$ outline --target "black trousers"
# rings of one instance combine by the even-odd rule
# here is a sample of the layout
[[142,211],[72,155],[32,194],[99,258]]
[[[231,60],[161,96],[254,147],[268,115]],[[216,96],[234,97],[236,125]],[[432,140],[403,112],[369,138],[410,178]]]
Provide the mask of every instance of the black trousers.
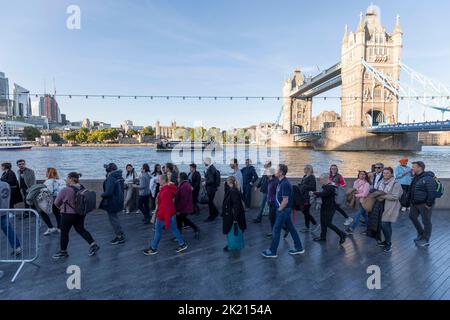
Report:
[[85,217],[77,214],[70,214],[62,213],[61,216],[61,240],[60,238],[61,251],[67,251],[69,240],[69,234],[72,227],[73,226],[78,234],[84,239],[91,245],[94,241],[90,233],[85,229],[84,224]]
[[219,212],[217,208],[214,203],[215,193],[216,195],[216,190],[211,188],[207,188],[208,201],[209,213],[209,218],[214,219],[218,216]]
[[317,225],[317,223],[313,216],[311,215],[310,211],[311,205],[309,204],[305,204],[302,211],[304,215],[305,225],[308,229],[310,227],[310,223],[314,224],[312,225]]
[[191,227],[195,231],[199,230],[198,229],[197,225],[194,224],[188,217],[189,214],[187,213],[178,213],[176,217],[177,227],[181,234],[183,225]]
[[335,213],[334,211],[324,211],[322,210],[320,214],[321,228],[321,237],[322,239],[326,239],[327,235],[327,230],[328,228],[332,230],[337,233],[341,238],[345,235],[343,231],[342,231],[334,225],[332,221]]
[[57,228],[60,229],[61,227],[61,218],[60,209],[53,204],[52,208],[53,213],[55,216],[57,223]]
[[338,205],[336,203],[336,211],[337,211],[343,215],[344,217],[344,218],[348,219],[349,217],[347,213]]
[[150,220],[151,219],[150,212],[150,195],[146,195],[144,196],[139,196],[138,205],[139,210],[143,213],[143,215],[146,220]]

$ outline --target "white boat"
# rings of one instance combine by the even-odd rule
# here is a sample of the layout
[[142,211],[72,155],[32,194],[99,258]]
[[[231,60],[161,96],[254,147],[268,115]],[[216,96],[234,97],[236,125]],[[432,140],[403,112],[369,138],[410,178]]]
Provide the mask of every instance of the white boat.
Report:
[[9,150],[20,150],[31,149],[33,145],[24,144],[22,140],[18,137],[14,136],[0,136],[0,151]]

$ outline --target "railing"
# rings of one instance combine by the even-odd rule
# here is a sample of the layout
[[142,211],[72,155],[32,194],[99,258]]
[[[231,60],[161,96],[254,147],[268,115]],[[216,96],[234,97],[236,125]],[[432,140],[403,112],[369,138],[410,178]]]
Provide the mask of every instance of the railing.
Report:
[[368,128],[368,131],[374,133],[378,133],[401,132],[419,132],[442,131],[450,131],[450,121],[437,121],[433,122],[411,123],[404,124],[386,125],[375,126]]
[[0,263],[15,263],[20,264],[11,281],[14,282],[22,269],[27,262],[37,266],[34,262],[38,257],[39,251],[39,236],[40,216],[35,210],[29,209],[0,209],[0,219],[3,236],[0,236]]

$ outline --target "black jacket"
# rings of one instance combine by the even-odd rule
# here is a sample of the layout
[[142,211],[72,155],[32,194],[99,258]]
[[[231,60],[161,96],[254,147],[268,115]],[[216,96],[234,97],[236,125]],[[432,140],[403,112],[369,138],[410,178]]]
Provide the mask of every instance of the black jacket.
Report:
[[241,195],[239,190],[235,188],[231,188],[225,195],[223,203],[223,233],[228,235],[233,225],[234,221],[237,221],[239,227],[243,232],[246,228],[245,210],[242,201]]
[[309,193],[311,191],[315,192],[317,187],[316,184],[316,179],[314,175],[310,175],[308,176],[304,176],[299,186],[303,202],[303,204],[309,204],[309,198],[310,200]]
[[201,176],[199,172],[197,171],[195,171],[195,172],[191,174],[190,181],[191,185],[193,188],[193,192],[199,192],[201,183]]
[[424,172],[418,176],[414,176],[411,186],[410,191],[410,198],[411,204],[417,205],[421,204],[425,204],[431,208],[435,202],[437,185],[434,179],[435,176],[433,172]]
[[210,165],[205,173],[205,185],[207,189],[213,190],[217,190],[216,181],[216,173],[217,169],[213,166],[215,165]]
[[268,190],[268,177],[265,175],[263,175],[258,182],[257,187],[258,188],[259,188],[261,193],[267,194]]
[[9,184],[11,191],[10,204],[10,208],[13,208],[15,204],[22,202],[23,202],[23,198],[19,188],[19,183],[15,174],[12,170],[4,171],[1,177],[1,181],[3,181]]
[[334,186],[329,184],[327,185],[322,186],[322,191],[318,192],[314,192],[314,194],[322,199],[321,212],[321,213],[325,213],[330,214],[335,212],[336,205],[335,202],[335,197],[337,188]]
[[243,184],[246,185],[252,184],[256,182],[258,180],[258,176],[256,172],[256,170],[254,166],[250,165],[251,166],[245,166],[245,167],[241,169],[241,171],[243,178]]
[[116,213],[122,211],[124,206],[124,180],[122,176],[122,171],[118,170],[109,174],[104,182],[103,187],[104,192],[101,195],[102,200],[100,204],[100,208],[110,213]]

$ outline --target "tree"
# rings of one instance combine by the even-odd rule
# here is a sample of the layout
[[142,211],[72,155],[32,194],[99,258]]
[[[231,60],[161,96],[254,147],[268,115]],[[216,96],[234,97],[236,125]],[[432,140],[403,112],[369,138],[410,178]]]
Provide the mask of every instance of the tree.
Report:
[[37,138],[41,137],[41,133],[40,130],[34,127],[28,126],[30,127],[25,127],[23,131],[23,136],[26,140],[30,141],[34,141]]
[[146,126],[148,127],[143,128],[140,133],[144,136],[154,136],[155,133],[153,128],[150,126]]
[[133,129],[129,129],[126,133],[126,137],[127,136],[131,138],[139,133],[138,131]]
[[72,142],[76,142],[77,131],[71,131],[64,133],[63,137],[64,137],[65,140]]
[[55,143],[62,143],[63,141],[63,139],[59,134],[55,133],[51,133],[50,136],[51,136],[51,140]]

